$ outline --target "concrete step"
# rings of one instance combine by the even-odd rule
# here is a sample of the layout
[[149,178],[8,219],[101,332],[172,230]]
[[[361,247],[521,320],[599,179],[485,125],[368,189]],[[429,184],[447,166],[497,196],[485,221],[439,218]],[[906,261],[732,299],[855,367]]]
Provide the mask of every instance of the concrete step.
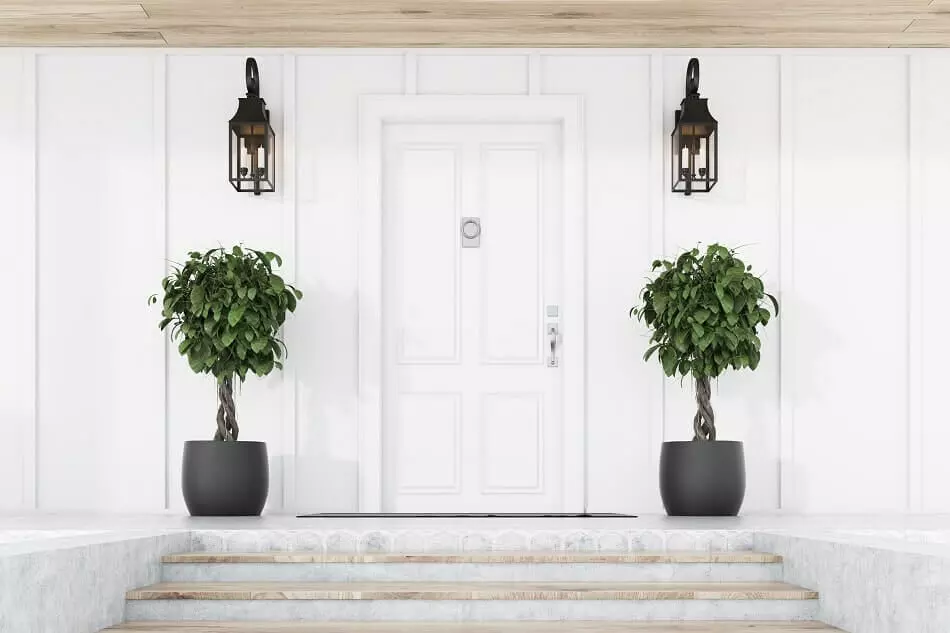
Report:
[[813,620],[817,613],[817,592],[777,582],[358,582],[249,582],[161,583],[127,593],[127,620],[344,620],[444,621],[539,620]]
[[746,622],[714,622],[708,621],[686,622],[482,622],[475,623],[385,622],[191,622],[130,622],[105,629],[111,633],[791,633],[840,632],[839,629],[815,621],[785,622],[750,621]]
[[613,553],[585,552],[497,552],[409,553],[367,553],[353,554],[302,552],[225,553],[197,552],[164,556],[163,580],[171,582],[280,581],[463,581],[572,581],[777,581],[782,579],[781,556],[749,551],[676,551]]

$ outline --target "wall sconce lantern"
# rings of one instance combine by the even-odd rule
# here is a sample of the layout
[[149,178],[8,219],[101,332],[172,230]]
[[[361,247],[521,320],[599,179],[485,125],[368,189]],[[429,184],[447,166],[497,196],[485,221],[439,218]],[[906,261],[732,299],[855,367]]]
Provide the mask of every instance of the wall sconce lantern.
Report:
[[229,181],[238,192],[252,192],[256,195],[275,191],[275,133],[270,124],[270,115],[265,102],[259,95],[260,80],[258,67],[255,58],[248,58],[246,62],[246,81],[247,93],[244,98],[239,98],[238,110],[229,122]]
[[688,64],[686,82],[686,93],[679,110],[675,113],[674,128],[672,134],[672,191],[689,195],[694,192],[709,192],[718,181],[718,123],[709,112],[706,99],[699,96],[699,60],[693,57]]

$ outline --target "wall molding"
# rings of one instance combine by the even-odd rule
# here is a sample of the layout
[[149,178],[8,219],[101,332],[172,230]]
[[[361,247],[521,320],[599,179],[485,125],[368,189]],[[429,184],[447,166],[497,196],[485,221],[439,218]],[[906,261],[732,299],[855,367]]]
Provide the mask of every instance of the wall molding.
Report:
[[414,52],[408,52],[404,54],[404,93],[407,95],[416,95],[418,91],[418,55]]
[[33,357],[28,371],[32,374],[32,393],[33,411],[32,422],[24,435],[25,439],[23,448],[24,462],[21,505],[25,508],[39,509],[38,467],[39,463],[38,422],[39,418],[39,336],[39,234],[38,191],[39,186],[38,169],[38,108],[37,53],[30,52],[23,55],[24,90],[21,108],[24,136],[28,142],[28,152],[25,163],[29,168],[27,184],[27,198],[25,208],[32,210],[32,239],[33,259],[29,264],[29,272],[33,293],[32,317],[31,321],[32,331],[25,334],[33,340]]
[[[666,252],[666,231],[665,224],[666,212],[667,164],[664,92],[664,55],[655,53],[650,56],[650,223],[650,258],[662,258]],[[653,472],[659,473],[660,451],[665,440],[666,378],[659,370],[651,380],[650,398],[648,406],[650,455]]]
[[[170,273],[168,247],[167,174],[167,55],[163,53],[156,56],[153,63],[153,106],[152,110],[153,122],[153,176],[155,215],[154,220],[157,233],[161,235],[162,260],[156,273],[162,273],[159,278],[163,278]],[[168,373],[170,349],[169,336],[163,335],[163,365],[160,374],[161,378],[163,433],[163,449],[164,460],[163,487],[164,509],[170,509],[169,472],[169,437],[170,433],[168,410],[169,395],[168,390]]]
[[908,309],[907,358],[907,511],[921,513],[925,496],[924,457],[922,442],[922,427],[923,333],[922,286],[924,249],[923,230],[923,212],[920,188],[920,176],[923,164],[922,151],[926,138],[923,123],[923,110],[921,101],[922,79],[921,59],[913,55],[907,55],[908,130],[907,185],[907,301]]
[[780,265],[780,303],[783,316],[779,319],[780,337],[780,382],[779,423],[780,427],[779,506],[781,510],[793,510],[799,507],[795,485],[795,424],[794,383],[796,367],[794,342],[795,338],[794,273],[795,258],[794,245],[794,162],[795,158],[793,109],[794,57],[783,54],[780,58],[780,142],[780,201],[779,205],[780,221],[779,257]]
[[[287,255],[284,259],[283,274],[288,278],[296,281],[297,265],[297,193],[296,189],[297,173],[296,155],[297,149],[297,77],[296,56],[287,53],[283,58],[283,86],[282,177],[282,247]],[[289,359],[285,363],[282,378],[282,427],[281,432],[282,494],[280,506],[282,510],[295,512],[296,507],[297,415],[297,379],[295,362]]]

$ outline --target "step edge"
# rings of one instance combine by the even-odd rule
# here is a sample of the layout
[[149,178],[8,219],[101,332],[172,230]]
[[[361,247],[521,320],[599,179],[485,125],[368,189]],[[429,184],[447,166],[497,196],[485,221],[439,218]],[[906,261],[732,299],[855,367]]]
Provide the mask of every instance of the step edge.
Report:
[[818,599],[819,595],[817,591],[791,585],[752,587],[747,588],[719,586],[714,582],[707,588],[664,586],[660,583],[646,583],[642,589],[632,585],[612,589],[609,585],[585,589],[530,587],[524,588],[508,587],[479,588],[471,583],[460,583],[460,587],[453,589],[450,583],[441,583],[440,588],[426,589],[423,584],[417,588],[403,586],[387,590],[384,582],[366,589],[349,589],[342,583],[340,587],[329,585],[306,587],[307,583],[293,583],[293,587],[281,586],[289,583],[272,582],[265,586],[260,583],[239,583],[196,583],[204,586],[189,589],[186,583],[175,583],[169,586],[158,585],[131,590],[126,593],[126,599],[135,601],[220,600],[254,601],[259,600],[424,601],[585,601],[597,600],[616,601],[639,600],[798,600],[805,601]]
[[644,564],[779,564],[783,562],[782,556],[770,553],[756,552],[652,551],[620,553],[590,552],[500,552],[392,553],[331,553],[296,551],[281,552],[188,552],[162,556],[162,563],[173,564],[388,564],[410,563],[425,564],[465,564],[526,564],[531,563],[564,564],[615,564],[619,563]]
[[[558,621],[505,621],[453,622],[347,621],[284,622],[266,621],[192,621],[176,622],[162,621],[135,621],[125,622],[103,629],[100,633],[139,633],[144,632],[163,633],[167,630],[197,633],[202,633],[201,628],[227,627],[233,629],[232,633],[243,631],[257,631],[262,627],[273,628],[275,624],[291,633],[315,633],[320,630],[329,633],[338,633],[342,630],[365,633],[402,633],[408,624],[412,625],[413,630],[428,629],[434,632],[464,633],[470,631],[477,633],[497,632],[496,627],[529,633],[544,633],[564,628],[573,633],[581,628],[590,633],[604,631],[608,633],[623,633],[663,628],[682,633],[698,633],[704,628],[715,627],[715,631],[705,633],[727,633],[725,627],[749,629],[753,633],[768,633],[812,631],[838,632],[842,630],[816,620],[798,621],[782,621],[752,620],[724,622],[720,621],[600,621],[596,620]],[[765,626],[772,628],[773,632],[760,628]]]

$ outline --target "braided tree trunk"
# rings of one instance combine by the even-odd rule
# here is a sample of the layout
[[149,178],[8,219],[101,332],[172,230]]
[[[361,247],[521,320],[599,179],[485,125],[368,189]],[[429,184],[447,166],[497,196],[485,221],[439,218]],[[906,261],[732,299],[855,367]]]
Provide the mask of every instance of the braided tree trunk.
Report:
[[214,436],[214,440],[219,441],[237,441],[239,432],[233,395],[233,376],[228,376],[218,382],[217,392],[219,405],[217,415],[217,429]]
[[714,417],[714,413],[710,402],[711,392],[710,381],[708,377],[696,377],[696,394],[697,412],[694,418],[693,424],[694,428],[694,441],[712,441],[716,440],[716,433]]

